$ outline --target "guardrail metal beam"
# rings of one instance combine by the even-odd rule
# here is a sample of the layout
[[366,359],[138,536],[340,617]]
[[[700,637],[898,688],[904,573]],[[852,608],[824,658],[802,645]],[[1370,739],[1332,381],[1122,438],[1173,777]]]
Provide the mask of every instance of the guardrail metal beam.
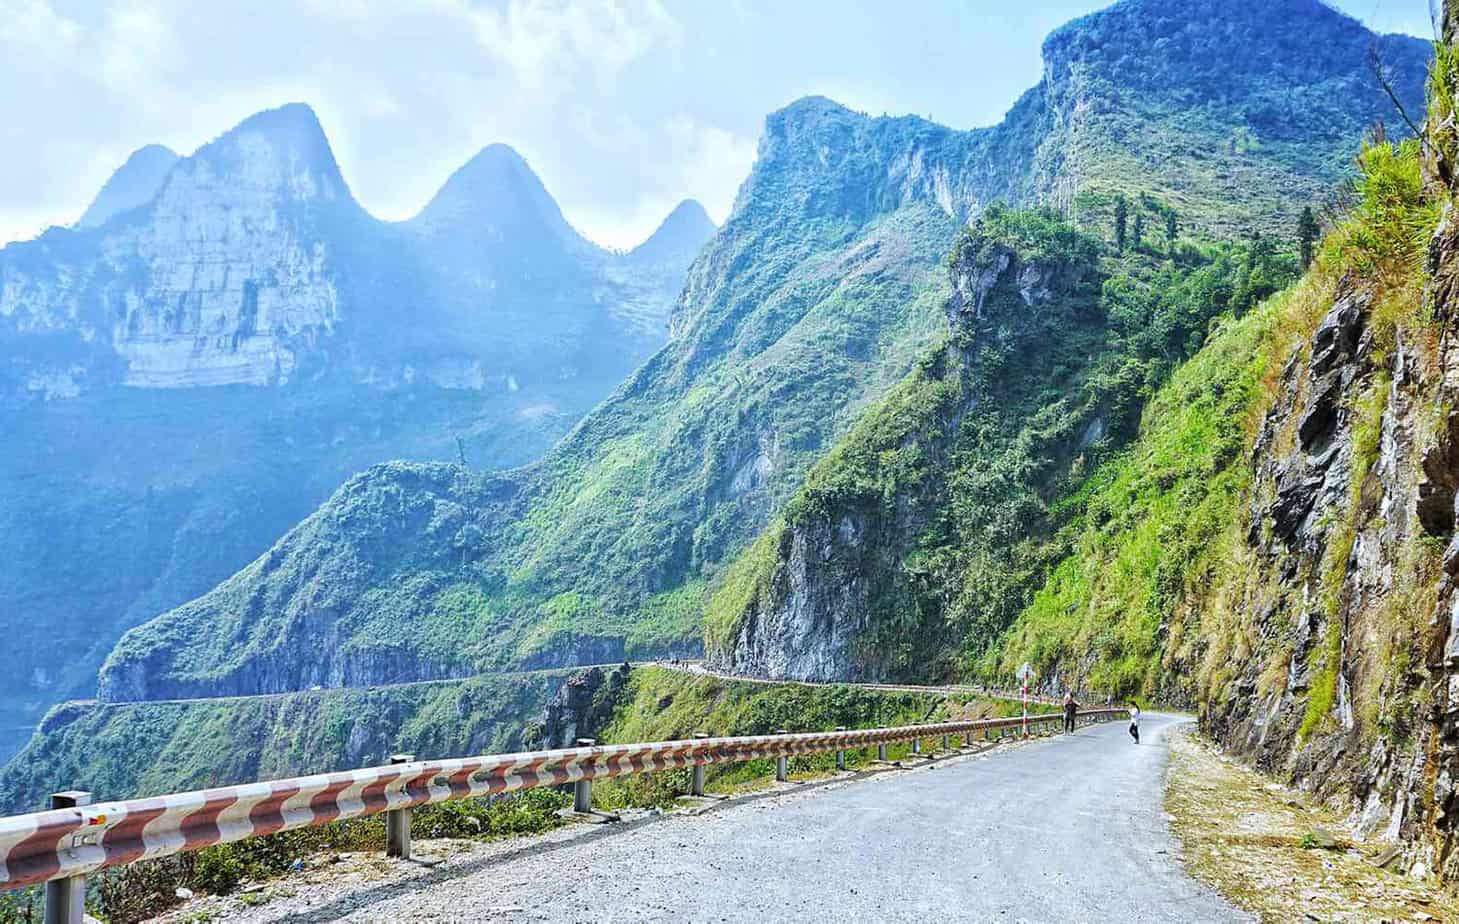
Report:
[[[432,760],[397,754],[388,765],[146,798],[91,804],[89,792],[57,793],[49,811],[0,818],[0,891],[47,882],[47,922],[71,922],[84,904],[84,876],[96,871],[246,838],[386,813],[388,852],[409,857],[409,811],[417,806],[545,786],[574,784],[576,805],[580,782],[685,767],[692,767],[694,795],[704,794],[704,766],[775,757],[778,777],[783,776],[787,757],[877,747],[880,756],[889,742],[911,742],[916,754],[923,738],[1005,732],[1022,724],[1020,716],[900,727],[716,738],[701,733],[692,740],[570,748],[556,750]],[[1125,710],[1100,709],[1081,712],[1085,722],[1125,716]],[[1061,722],[1058,713],[1028,717],[1031,724]]]

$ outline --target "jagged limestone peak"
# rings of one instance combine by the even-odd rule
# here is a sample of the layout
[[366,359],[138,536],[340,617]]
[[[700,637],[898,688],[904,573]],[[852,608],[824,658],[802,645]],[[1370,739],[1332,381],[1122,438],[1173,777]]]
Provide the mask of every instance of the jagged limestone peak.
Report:
[[354,202],[342,176],[325,132],[312,108],[304,103],[292,103],[254,114],[200,149],[183,163],[190,170],[174,172],[164,189],[164,197],[175,184],[225,187],[246,195],[266,195],[278,200]]

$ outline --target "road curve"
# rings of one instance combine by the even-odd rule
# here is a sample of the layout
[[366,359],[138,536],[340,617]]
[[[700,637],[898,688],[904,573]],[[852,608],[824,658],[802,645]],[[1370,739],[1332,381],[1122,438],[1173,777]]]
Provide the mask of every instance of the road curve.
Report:
[[1181,720],[1147,712],[1144,721],[1145,744],[1133,745],[1122,722],[1091,726],[1075,733],[825,788],[741,802],[698,816],[675,816],[599,838],[454,869],[449,864],[410,884],[384,884],[302,907],[296,902],[253,910],[250,921],[623,921],[664,920],[758,922],[834,919],[850,921],[923,921],[933,918],[1009,922],[1219,922],[1250,920],[1182,871],[1162,811],[1167,734]]

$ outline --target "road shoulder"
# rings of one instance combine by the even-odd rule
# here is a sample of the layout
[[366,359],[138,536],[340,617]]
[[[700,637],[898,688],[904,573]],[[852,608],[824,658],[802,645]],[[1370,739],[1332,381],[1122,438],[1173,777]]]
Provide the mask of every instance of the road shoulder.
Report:
[[1182,845],[1182,862],[1192,875],[1219,891],[1231,903],[1255,914],[1263,921],[1459,921],[1459,900],[1443,892],[1431,881],[1417,881],[1374,865],[1388,845],[1358,841],[1335,814],[1218,752],[1189,729],[1178,729],[1169,734],[1170,759],[1165,800],[1173,831]]

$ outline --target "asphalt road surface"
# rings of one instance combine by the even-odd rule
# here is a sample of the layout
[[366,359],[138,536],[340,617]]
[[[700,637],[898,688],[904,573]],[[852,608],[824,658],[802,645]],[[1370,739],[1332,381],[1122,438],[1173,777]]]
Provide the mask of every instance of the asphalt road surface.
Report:
[[1091,726],[1074,733],[852,782],[736,803],[696,816],[673,816],[611,834],[452,869],[449,864],[421,881],[374,886],[301,904],[286,902],[257,909],[259,921],[621,921],[666,920],[752,922],[837,920],[841,921],[1150,922],[1244,921],[1249,919],[1181,870],[1162,807],[1166,735],[1180,720],[1147,712],[1142,722],[1143,744],[1132,743],[1122,722]]

